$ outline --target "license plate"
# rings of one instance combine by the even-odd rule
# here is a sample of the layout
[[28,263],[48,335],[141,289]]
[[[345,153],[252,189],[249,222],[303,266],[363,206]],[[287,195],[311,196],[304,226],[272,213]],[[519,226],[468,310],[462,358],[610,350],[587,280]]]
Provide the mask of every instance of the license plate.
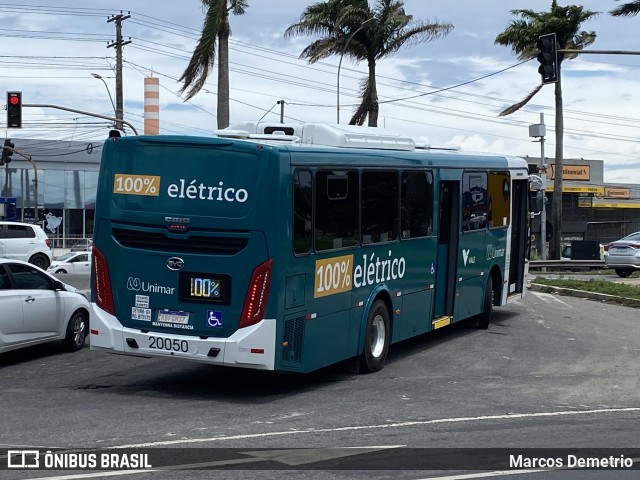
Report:
[[158,311],[158,316],[157,321],[165,323],[188,324],[189,320],[189,312],[164,310]]

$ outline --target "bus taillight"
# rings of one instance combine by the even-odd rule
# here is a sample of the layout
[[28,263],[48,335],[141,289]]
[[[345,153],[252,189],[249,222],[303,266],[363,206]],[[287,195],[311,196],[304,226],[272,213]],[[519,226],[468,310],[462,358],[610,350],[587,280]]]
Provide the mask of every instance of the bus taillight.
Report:
[[95,301],[97,306],[115,316],[115,311],[112,292],[110,282],[110,278],[106,260],[103,254],[94,246],[92,247],[93,257],[93,290]]
[[273,259],[270,259],[254,269],[247,292],[240,319],[239,328],[247,327],[256,324],[262,319],[266,308],[273,267]]

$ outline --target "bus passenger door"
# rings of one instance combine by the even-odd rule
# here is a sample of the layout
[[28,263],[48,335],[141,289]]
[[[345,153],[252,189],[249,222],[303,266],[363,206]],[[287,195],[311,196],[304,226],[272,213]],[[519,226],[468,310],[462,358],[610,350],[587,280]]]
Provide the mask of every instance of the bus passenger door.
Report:
[[527,255],[528,236],[527,207],[528,184],[526,180],[514,180],[512,183],[512,204],[513,214],[511,240],[511,250],[509,270],[509,280],[508,295],[519,294],[523,292],[525,268],[525,262]]
[[460,226],[460,181],[440,181],[438,233],[435,286],[434,311],[434,319],[445,316],[453,316],[457,275],[457,256]]

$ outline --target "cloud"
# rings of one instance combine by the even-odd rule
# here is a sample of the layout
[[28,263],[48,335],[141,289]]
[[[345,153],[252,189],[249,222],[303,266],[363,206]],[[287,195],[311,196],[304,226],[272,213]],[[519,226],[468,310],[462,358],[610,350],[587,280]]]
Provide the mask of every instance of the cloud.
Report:
[[[555,118],[553,86],[545,86],[524,109],[507,117],[497,117],[501,110],[520,99],[540,83],[535,59],[504,72],[479,79],[520,62],[509,48],[493,44],[496,36],[512,21],[511,9],[532,8],[531,2],[520,0],[451,3],[405,0],[406,11],[419,20],[452,22],[456,28],[445,38],[400,50],[395,56],[380,60],[377,66],[381,124],[438,145],[508,154],[539,156],[540,148],[528,135],[528,125],[538,123],[542,112],[547,126],[546,153],[552,156],[555,150]],[[104,83],[92,77],[91,72],[100,73],[115,97],[114,49],[106,46],[115,39],[115,26],[106,19],[120,12],[105,0],[69,0],[64,7],[35,7],[41,2],[24,0],[34,8],[0,6],[0,27],[24,32],[0,31],[0,80],[7,90],[22,90],[25,102],[58,104],[107,115],[113,111]],[[297,20],[305,4],[297,0],[281,0],[277,2],[251,2],[246,15],[231,18],[231,121],[267,119],[279,121],[279,108],[274,108],[278,99],[284,99],[287,120],[336,122],[337,55],[311,66],[297,57],[312,38],[283,38],[285,28]],[[203,25],[201,2],[157,2],[151,6],[147,0],[132,0],[127,4],[132,16],[123,22],[123,35],[133,41],[124,48],[123,78],[125,117],[142,128],[143,78],[152,73],[160,78],[160,122],[163,133],[206,134],[215,130],[217,74],[214,66],[204,90],[186,104],[178,94],[180,78]],[[640,58],[627,55],[583,55],[563,63],[562,82],[565,111],[565,155],[605,160],[605,180],[613,177],[640,184],[638,137],[638,73]],[[25,112],[25,127],[17,136],[69,139],[81,129],[99,139],[105,134],[104,126],[81,126],[80,116],[49,109],[32,109]],[[582,26],[599,34],[593,49],[627,49],[634,44],[640,19],[616,19],[604,14]],[[345,123],[358,101],[359,82],[367,73],[366,63],[354,64],[345,57],[340,73],[340,118]],[[603,10],[602,1],[590,0],[582,3],[588,10]],[[471,81],[466,85],[437,93],[433,91]],[[540,2],[534,8],[547,10],[551,2]]]

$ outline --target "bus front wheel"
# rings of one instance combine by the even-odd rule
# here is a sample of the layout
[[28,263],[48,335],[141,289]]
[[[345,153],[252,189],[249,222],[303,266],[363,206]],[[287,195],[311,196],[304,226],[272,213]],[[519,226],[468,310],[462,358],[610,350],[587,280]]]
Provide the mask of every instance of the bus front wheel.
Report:
[[370,310],[365,328],[364,351],[360,366],[360,371],[364,373],[371,373],[381,370],[388,352],[390,339],[390,322],[389,313],[386,304],[381,300],[376,300]]
[[485,288],[485,296],[484,301],[483,312],[479,315],[477,323],[477,327],[481,329],[487,329],[491,320],[493,303],[493,283],[492,278],[490,274]]

